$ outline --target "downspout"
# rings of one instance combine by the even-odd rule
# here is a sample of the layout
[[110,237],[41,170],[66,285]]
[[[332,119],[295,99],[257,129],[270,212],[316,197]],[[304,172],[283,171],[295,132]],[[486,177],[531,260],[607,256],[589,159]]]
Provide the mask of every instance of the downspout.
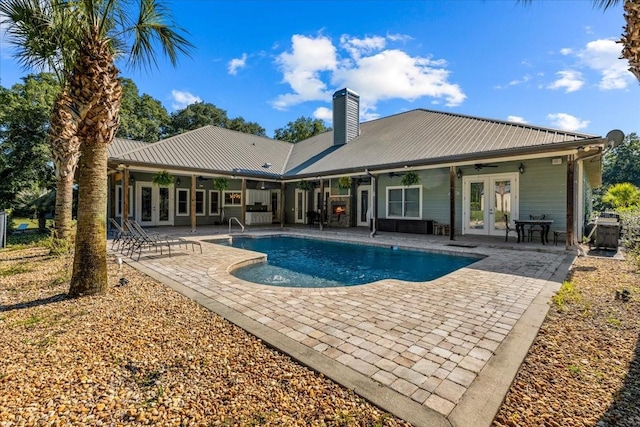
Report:
[[370,233],[370,238],[374,237],[377,231],[376,229],[377,209],[377,181],[375,176],[367,169],[365,169],[365,173],[371,177],[372,181],[372,198],[373,202],[372,216],[371,221],[372,219],[372,230]]

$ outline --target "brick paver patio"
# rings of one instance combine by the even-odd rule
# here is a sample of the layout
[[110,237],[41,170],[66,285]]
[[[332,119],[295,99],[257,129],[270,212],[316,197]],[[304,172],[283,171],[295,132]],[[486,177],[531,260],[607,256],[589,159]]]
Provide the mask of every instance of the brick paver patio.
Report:
[[552,251],[517,250],[479,245],[475,247],[447,246],[448,241],[404,238],[395,235],[372,238],[345,233],[333,236],[339,239],[397,245],[404,242],[411,246],[484,257],[473,264],[430,282],[416,283],[388,280],[352,287],[317,289],[286,288],[254,284],[236,278],[227,272],[231,266],[262,260],[264,255],[206,242],[211,236],[197,236],[203,243],[203,254],[175,250],[172,256],[143,255],[138,264],[210,298],[225,307],[293,340],[306,348],[354,371],[447,419],[517,323],[565,259],[572,258],[574,254],[555,248],[545,248]]

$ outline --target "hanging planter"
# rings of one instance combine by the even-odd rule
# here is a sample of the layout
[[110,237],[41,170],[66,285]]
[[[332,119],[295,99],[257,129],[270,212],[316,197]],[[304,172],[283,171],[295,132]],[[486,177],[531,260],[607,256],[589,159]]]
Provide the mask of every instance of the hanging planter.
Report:
[[159,186],[167,186],[173,184],[175,180],[174,176],[171,175],[168,171],[164,170],[153,175],[152,180],[153,184]]
[[408,171],[410,172],[405,173],[403,177],[402,176],[401,184],[406,187],[419,184],[420,182],[420,177],[417,173],[413,171]]
[[297,183],[297,188],[304,191],[310,191],[312,190],[312,186],[310,182],[308,181],[302,181],[302,180]]
[[222,191],[226,190],[229,186],[229,181],[227,178],[223,177],[216,177],[218,178],[214,178],[212,184],[213,184],[213,188],[217,190]]
[[341,189],[347,189],[351,188],[352,182],[352,178],[350,177],[340,177],[338,181],[338,187]]

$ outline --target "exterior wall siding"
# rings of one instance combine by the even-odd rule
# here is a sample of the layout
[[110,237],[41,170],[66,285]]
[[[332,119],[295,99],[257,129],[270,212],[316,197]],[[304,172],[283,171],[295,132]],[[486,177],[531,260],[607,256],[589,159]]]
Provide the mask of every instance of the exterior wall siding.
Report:
[[525,162],[525,172],[520,177],[520,218],[528,219],[530,215],[545,214],[547,219],[555,220],[552,229],[561,230],[566,230],[566,178],[567,166],[566,157],[563,156],[561,165],[553,165],[551,158],[529,160]]

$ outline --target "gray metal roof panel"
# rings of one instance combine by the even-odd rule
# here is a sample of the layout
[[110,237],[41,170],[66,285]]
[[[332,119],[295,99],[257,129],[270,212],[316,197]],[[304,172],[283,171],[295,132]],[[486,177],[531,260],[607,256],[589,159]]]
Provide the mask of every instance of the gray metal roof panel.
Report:
[[147,142],[131,140],[119,138],[115,138],[111,145],[109,147],[109,157],[115,158],[127,152],[135,150],[146,146],[151,144]]
[[[167,167],[195,169],[226,173],[245,173],[253,175],[280,176],[285,166],[285,162],[291,149],[291,144],[284,142],[212,126],[207,126],[178,135],[121,155],[122,159],[134,162],[147,163]],[[262,166],[269,162],[272,167],[266,168]]]
[[451,158],[516,149],[538,149],[542,146],[564,142],[596,138],[596,136],[533,126],[522,124],[419,109],[360,124],[361,132],[359,136],[304,167],[300,167],[302,158],[309,153],[318,152],[332,143],[332,132],[324,133],[320,141],[306,140],[298,143],[294,149],[299,158],[288,165],[288,174],[310,174],[395,164]]

